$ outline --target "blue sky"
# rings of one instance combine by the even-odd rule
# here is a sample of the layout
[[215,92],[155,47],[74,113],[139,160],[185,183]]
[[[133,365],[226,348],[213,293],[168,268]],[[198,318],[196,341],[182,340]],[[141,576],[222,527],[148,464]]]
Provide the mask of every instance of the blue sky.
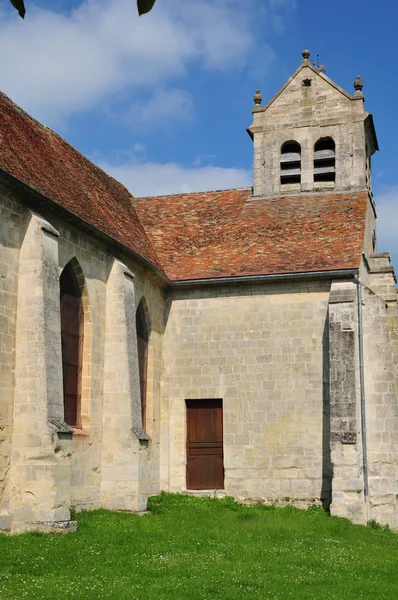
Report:
[[384,0],[381,6],[368,0],[336,0],[332,3],[297,0],[158,0],[152,12],[140,18],[136,14],[136,0],[90,0],[85,2],[60,0],[26,0],[27,16],[23,22],[5,1],[0,12],[0,88],[28,112],[57,131],[77,148],[125,184],[135,196],[243,186],[252,184],[252,143],[245,130],[251,123],[252,96],[256,88],[260,88],[265,102],[271,98],[300,64],[302,49],[309,47],[314,61],[318,53],[330,77],[350,93],[357,73],[363,78],[367,110],[373,113],[380,149],[373,161],[373,184],[378,213],[378,250],[391,252],[398,269],[398,182],[396,133],[397,53],[395,45],[398,6],[391,0]]

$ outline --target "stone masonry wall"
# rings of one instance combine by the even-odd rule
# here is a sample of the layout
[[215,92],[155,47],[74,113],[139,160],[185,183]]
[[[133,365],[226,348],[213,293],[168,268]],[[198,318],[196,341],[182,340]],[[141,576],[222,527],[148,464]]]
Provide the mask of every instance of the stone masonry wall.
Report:
[[60,233],[59,244],[59,275],[70,260],[76,260],[81,270],[84,284],[82,295],[84,318],[82,389],[81,409],[82,425],[81,430],[76,430],[70,440],[61,440],[59,444],[64,455],[69,455],[71,460],[70,477],[71,506],[88,507],[100,505],[99,486],[102,428],[103,379],[103,356],[104,340],[106,283],[109,267],[109,262],[104,245],[91,239],[78,229],[51,218]]
[[367,448],[369,471],[370,518],[384,524],[388,524],[394,528],[398,528],[398,453],[398,390],[397,385],[398,315],[397,304],[388,306],[385,300],[366,288],[363,293],[365,385],[367,429]]
[[[254,109],[254,121],[250,129],[254,135],[254,196],[277,196],[281,192],[280,177],[280,165],[281,147],[284,142],[294,140],[301,144],[301,184],[293,184],[292,190],[310,191],[320,187],[313,179],[314,144],[323,136],[332,136],[336,145],[336,184],[326,185],[338,191],[348,189],[365,188],[365,168],[366,160],[364,120],[367,114],[364,110],[362,98],[350,99],[321,76],[305,65],[265,110]],[[311,79],[311,85],[307,87],[302,84],[305,79]]]
[[148,269],[139,266],[129,258],[124,257],[125,264],[130,268],[135,275],[135,293],[136,309],[143,298],[147,329],[149,333],[147,375],[147,398],[145,431],[149,437],[149,441],[140,445],[138,468],[139,496],[145,496],[153,495],[159,492],[159,467],[160,433],[161,422],[160,415],[160,406],[162,367],[162,350],[164,327],[164,292],[158,281],[152,276]]
[[349,518],[360,523],[365,522],[366,518],[363,492],[364,484],[362,465],[362,450],[360,401],[360,384],[357,289],[354,282],[332,282],[329,300],[329,335],[330,357],[330,443],[332,475],[332,503],[330,508],[333,515]]
[[327,503],[330,490],[330,467],[328,421],[328,389],[327,372],[328,356],[326,319],[330,284],[326,282],[302,282],[247,286],[225,286],[187,291],[176,291],[171,295],[164,342],[164,367],[162,413],[161,488],[179,492],[186,488],[186,399],[222,398],[223,402],[225,492],[240,499],[261,498],[269,502],[289,498],[295,502],[307,504],[324,499]]
[[[71,454],[72,465],[71,472],[71,504],[80,508],[88,508],[103,505],[107,506],[106,501],[100,494],[103,453],[103,428],[105,424],[103,411],[104,371],[104,355],[106,324],[106,291],[113,259],[108,248],[102,243],[73,227],[57,222],[56,226],[60,232],[59,248],[60,262],[60,274],[65,265],[72,257],[76,257],[82,269],[86,284],[86,293],[83,297],[85,314],[84,319],[84,344],[82,406],[83,427],[81,431],[75,431],[72,440],[61,442],[66,452]],[[163,321],[163,291],[151,278],[148,271],[130,258],[122,257],[126,265],[134,274],[135,306],[130,307],[133,319],[140,299],[144,296],[147,307],[147,315],[151,331],[148,351],[147,416],[146,430],[150,438],[149,442],[137,446],[139,456],[137,476],[140,470],[139,496],[143,497],[150,493],[156,493],[159,488],[158,456],[159,440],[158,396],[160,385],[160,361]],[[115,411],[119,410],[115,405]]]
[[[103,465],[103,431],[105,415],[103,411],[105,333],[106,329],[106,294],[111,267],[114,260],[110,250],[102,240],[49,213],[35,217],[19,203],[2,197],[1,208],[0,298],[1,340],[0,475],[0,528],[18,530],[34,527],[35,512],[23,510],[27,500],[48,493],[49,509],[42,503],[41,522],[66,518],[65,509],[72,506],[88,508],[107,505],[107,499],[100,494]],[[30,406],[26,388],[22,382],[18,392],[18,429],[12,434],[12,415],[16,409],[14,405],[15,386],[16,308],[19,270],[18,259],[28,223],[32,231],[32,241],[25,245],[24,281],[33,281],[20,289],[18,301],[22,307],[27,299],[26,310],[37,310],[37,301],[46,324],[42,336],[38,329],[35,343],[44,343],[48,332],[59,325],[58,295],[53,293],[63,268],[71,260],[81,288],[84,312],[83,374],[82,380],[81,429],[57,434],[49,424],[52,418],[62,418],[62,392],[58,403],[58,383],[62,386],[62,367],[56,341],[56,352],[43,348],[44,371],[29,367],[29,356],[38,360],[36,353],[28,354],[29,339],[21,329],[19,371],[32,378],[37,372],[38,392],[45,389],[38,381],[43,376],[48,388],[43,393],[43,411],[39,414],[39,404]],[[145,427],[150,439],[137,447],[136,489],[142,506],[148,494],[159,491],[159,403],[162,335],[163,331],[163,290],[148,270],[125,256],[125,261],[134,274],[135,302],[127,309],[135,328],[135,312],[140,299],[144,297],[150,333],[148,367],[147,417]],[[29,430],[27,417],[30,410],[38,420],[44,436],[35,436]],[[11,435],[15,466],[12,484],[10,477]],[[42,265],[40,256],[34,249],[35,243],[40,251],[48,254],[47,263]],[[36,269],[44,283],[35,289],[34,280]],[[19,520],[12,525],[14,509],[18,504]],[[52,476],[44,481],[45,464],[51,469]],[[27,323],[41,327],[36,318],[29,319],[26,311]],[[36,452],[36,464],[34,473],[29,464]],[[51,389],[53,379],[57,383],[55,395]],[[23,453],[18,446],[23,434]],[[48,220],[48,225],[41,225],[41,217]],[[51,291],[51,300],[46,299],[47,290]],[[136,339],[131,339],[133,354]],[[35,270],[30,272],[29,259]],[[114,411],[120,410],[115,402]]]
[[6,481],[9,470],[11,453],[11,435],[12,413],[15,379],[15,343],[17,306],[19,248],[27,220],[27,213],[21,205],[10,198],[6,189],[0,189],[0,513],[3,505]]
[[19,261],[17,312],[15,375],[12,430],[12,446],[6,510],[1,517],[10,517],[10,528],[12,532],[20,532],[36,526],[46,526],[50,522],[58,522],[69,527],[70,513],[69,485],[56,486],[60,471],[64,474],[68,471],[55,450],[56,431],[68,429],[63,419],[62,371],[58,266],[58,232],[50,223],[37,214],[30,212],[28,226],[22,242]]

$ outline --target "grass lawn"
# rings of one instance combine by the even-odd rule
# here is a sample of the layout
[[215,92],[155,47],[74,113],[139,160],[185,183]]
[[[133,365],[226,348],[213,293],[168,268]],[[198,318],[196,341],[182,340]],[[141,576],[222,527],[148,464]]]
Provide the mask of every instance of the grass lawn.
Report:
[[393,600],[398,598],[398,535],[388,531],[352,525],[349,521],[328,516],[320,508],[302,511],[287,507],[241,506],[229,498],[222,500],[163,494],[150,500],[149,507],[152,513],[142,517],[131,514],[101,510],[78,513],[79,532],[63,536],[28,534],[11,537],[0,535],[0,599],[68,599],[189,600],[204,600],[257,598],[268,599],[357,599]]

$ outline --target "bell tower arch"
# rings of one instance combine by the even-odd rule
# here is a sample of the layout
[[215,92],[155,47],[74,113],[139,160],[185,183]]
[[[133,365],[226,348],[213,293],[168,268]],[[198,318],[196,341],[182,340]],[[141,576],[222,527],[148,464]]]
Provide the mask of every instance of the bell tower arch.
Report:
[[372,116],[364,107],[363,83],[358,75],[354,82],[354,94],[349,94],[324,74],[323,69],[310,62],[310,51],[304,50],[302,54],[303,59],[299,67],[274,97],[264,107],[259,89],[254,96],[253,123],[247,130],[254,143],[254,197],[276,197],[280,195],[315,192],[371,191],[370,157],[378,148]]

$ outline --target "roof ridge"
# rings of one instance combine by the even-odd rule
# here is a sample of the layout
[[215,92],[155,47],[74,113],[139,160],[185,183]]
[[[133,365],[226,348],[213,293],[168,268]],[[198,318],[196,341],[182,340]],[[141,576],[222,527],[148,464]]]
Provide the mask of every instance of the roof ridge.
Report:
[[149,199],[163,198],[167,198],[175,196],[187,196],[207,194],[214,193],[224,192],[239,191],[249,191],[253,189],[251,185],[239,188],[231,188],[199,191],[189,192],[174,193],[170,194],[166,194],[147,196],[134,196],[133,198],[134,200]]

